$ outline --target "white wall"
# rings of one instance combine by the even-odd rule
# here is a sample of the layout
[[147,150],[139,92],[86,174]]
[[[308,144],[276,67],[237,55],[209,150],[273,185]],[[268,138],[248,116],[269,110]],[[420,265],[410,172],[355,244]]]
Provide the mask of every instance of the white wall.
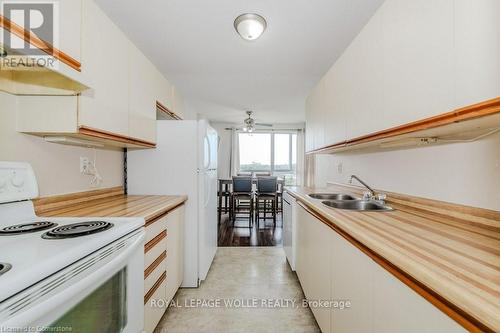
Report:
[[[316,155],[316,163],[315,178],[316,186],[325,186],[327,181],[347,183],[349,175],[354,174],[358,176],[371,186],[379,189],[439,200],[500,211],[500,132],[479,141],[468,143],[458,143],[401,150],[378,152],[361,152],[341,153],[333,155]],[[338,163],[342,163],[342,174],[338,169]]]
[[[79,174],[79,156],[86,156],[93,159],[94,153],[92,149],[60,145],[46,142],[42,138],[16,132],[16,116],[17,112],[16,103],[18,97],[0,92],[0,161],[23,161],[31,163],[37,177],[41,196],[52,195],[91,190],[90,183],[91,177]],[[103,179],[102,188],[123,185],[123,155],[121,151],[97,150],[97,167]]]

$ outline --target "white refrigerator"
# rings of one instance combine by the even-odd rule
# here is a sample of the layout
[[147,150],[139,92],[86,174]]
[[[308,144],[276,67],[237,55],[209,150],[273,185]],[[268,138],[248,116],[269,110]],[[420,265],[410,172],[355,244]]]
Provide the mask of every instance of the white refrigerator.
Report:
[[157,142],[156,149],[128,151],[127,162],[128,194],[187,195],[185,222],[185,255],[183,287],[197,287],[200,281],[205,279],[214,257],[217,249],[217,158],[218,138],[217,133],[206,120],[159,120],[157,124]]

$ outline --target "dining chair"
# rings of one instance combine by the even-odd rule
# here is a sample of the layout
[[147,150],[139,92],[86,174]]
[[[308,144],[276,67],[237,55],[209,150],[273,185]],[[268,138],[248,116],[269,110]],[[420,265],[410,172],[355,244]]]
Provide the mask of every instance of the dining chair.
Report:
[[252,188],[252,177],[246,176],[233,176],[232,179],[231,207],[232,212],[231,214],[233,225],[233,227],[236,219],[236,214],[241,212],[241,210],[246,210],[249,215],[249,229],[253,226],[254,199]]
[[252,176],[252,172],[239,172],[238,171],[237,176],[245,176],[250,177]]
[[273,176],[262,176],[257,178],[257,189],[255,197],[256,197],[256,212],[257,228],[261,227],[260,226],[260,218],[261,208],[263,208],[263,219],[265,220],[267,216],[268,203],[270,202],[271,206],[271,210],[274,226],[276,226],[277,199],[277,177]]
[[255,172],[254,175],[254,177],[269,176],[271,176],[271,172]]

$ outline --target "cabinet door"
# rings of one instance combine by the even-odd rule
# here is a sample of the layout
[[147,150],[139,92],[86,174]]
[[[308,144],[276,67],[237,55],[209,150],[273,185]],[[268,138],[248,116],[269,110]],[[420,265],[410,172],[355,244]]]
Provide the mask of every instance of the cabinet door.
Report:
[[82,74],[91,87],[80,96],[79,115],[79,125],[128,136],[128,85],[129,75],[128,71],[129,61],[130,42],[111,20],[101,11],[93,1],[85,1],[83,8],[82,51]]
[[337,63],[339,65],[333,67],[326,75],[325,80],[324,125],[324,144],[325,146],[342,142],[346,140],[346,117],[347,119],[346,106],[347,102],[346,98],[348,95],[344,86],[346,78],[345,70],[342,59],[339,59]]
[[466,332],[466,330],[396,278],[379,266],[375,266],[373,273],[373,283],[375,287],[373,291],[373,332],[388,333],[405,332],[409,333],[434,332],[448,333],[461,332]]
[[455,108],[459,108],[500,96],[500,45],[499,41],[500,21],[500,1],[496,0],[455,0],[455,52],[456,96]]
[[331,276],[332,299],[339,301],[350,301],[350,308],[343,309],[334,308],[331,313],[332,328],[331,332],[339,333],[362,332],[371,332],[372,328],[373,312],[372,307],[373,301],[372,297],[373,291],[373,271],[375,264],[371,259],[335,232],[332,232],[332,253]]
[[129,53],[129,136],[151,142],[156,142],[156,79],[159,74],[154,66],[140,51],[135,45],[131,45]]
[[342,56],[338,65],[338,71],[341,76],[339,77],[341,89],[343,105],[345,109],[346,117],[346,129],[347,135],[350,139],[365,135],[387,127],[384,122],[383,111],[383,87],[382,82],[384,70],[383,65],[381,43],[382,21],[380,9],[373,16],[356,38],[353,41]]
[[159,72],[157,72],[155,80],[155,94],[156,98],[159,102],[170,110],[175,112],[174,107],[174,88],[168,80]]
[[324,100],[325,96],[324,85],[324,80],[321,80],[311,93],[306,102],[306,150],[308,151],[323,147],[324,142]]
[[309,279],[311,278],[310,269],[311,245],[309,241],[310,237],[308,233],[311,229],[307,227],[309,223],[308,221],[309,215],[301,206],[297,206],[297,245],[296,272],[300,282],[301,286],[306,298],[308,298],[310,294],[309,287],[312,283]]
[[58,38],[59,36],[58,48],[62,51],[78,61],[81,61],[82,15],[82,0],[65,0],[58,2],[59,10],[59,29]]
[[305,109],[305,116],[306,120],[305,125],[305,151],[308,152],[313,150],[314,149],[314,145],[313,134],[314,126],[312,112],[312,98],[313,98],[310,94],[306,100]]
[[184,206],[182,206],[168,213],[167,218],[167,261],[166,270],[167,272],[165,298],[168,302],[171,300],[182,283],[183,277],[183,256],[184,248],[183,250],[184,231]]
[[453,110],[454,88],[453,79],[454,75],[453,66],[454,0],[391,0],[384,3],[381,9],[383,20],[382,45],[384,61],[383,62],[384,116],[386,127],[391,127]]
[[330,318],[331,308],[318,306],[317,301],[329,301],[331,296],[330,260],[331,252],[331,241],[332,231],[325,225],[306,211],[299,205],[297,217],[301,226],[299,233],[299,238],[303,239],[299,243],[299,248],[297,252],[301,251],[300,260],[300,265],[297,261],[297,271],[301,285],[306,297],[311,303],[311,309],[322,332],[330,332]]
[[172,111],[176,113],[181,119],[184,115],[184,109],[185,105],[184,104],[184,100],[179,90],[175,87],[173,87],[172,90],[172,101],[173,99]]

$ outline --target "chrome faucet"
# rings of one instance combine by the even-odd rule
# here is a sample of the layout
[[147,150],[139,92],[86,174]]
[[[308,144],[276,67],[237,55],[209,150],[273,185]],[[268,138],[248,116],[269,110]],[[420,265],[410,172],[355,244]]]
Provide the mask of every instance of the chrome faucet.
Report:
[[369,192],[365,192],[363,195],[363,199],[368,200],[372,200],[374,199],[382,203],[384,203],[387,196],[383,193],[378,193],[380,194],[376,195],[375,191],[363,181],[358,177],[354,175],[351,175],[349,181],[351,185],[354,178],[355,179],[365,187],[367,188]]

